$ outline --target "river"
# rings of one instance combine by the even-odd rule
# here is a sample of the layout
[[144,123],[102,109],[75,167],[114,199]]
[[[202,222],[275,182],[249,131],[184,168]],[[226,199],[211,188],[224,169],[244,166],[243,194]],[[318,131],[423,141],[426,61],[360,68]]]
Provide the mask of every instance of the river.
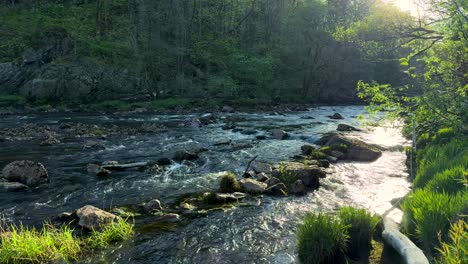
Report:
[[[160,132],[137,135],[113,135],[101,140],[105,150],[84,150],[76,138],[64,138],[62,144],[46,147],[27,141],[12,141],[0,142],[0,168],[13,160],[28,159],[42,162],[49,170],[50,184],[28,192],[0,193],[0,210],[4,221],[39,226],[44,220],[65,211],[71,211],[87,204],[103,208],[142,203],[156,197],[164,203],[171,203],[184,194],[214,190],[223,171],[231,171],[241,175],[250,159],[256,155],[260,161],[275,163],[286,160],[299,153],[302,145],[315,142],[324,133],[335,130],[339,122],[360,127],[359,115],[367,113],[362,106],[313,107],[309,111],[280,114],[276,113],[221,113],[218,122],[198,128],[178,126],[185,121],[200,114],[186,115],[130,114],[81,114],[75,113],[15,115],[0,116],[0,128],[20,126],[27,123],[52,126],[66,122],[78,122],[92,124],[113,124],[123,127],[144,123],[160,125],[168,128]],[[383,126],[368,128],[363,132],[348,132],[350,136],[389,148],[376,162],[340,162],[331,166],[329,175],[321,181],[321,189],[301,197],[292,196],[284,198],[265,196],[254,206],[241,207],[225,212],[214,212],[163,232],[137,233],[134,239],[107,250],[87,261],[98,263],[296,263],[294,232],[302,216],[309,211],[334,212],[344,205],[360,206],[381,214],[391,207],[391,199],[405,196],[410,187],[402,146],[409,144],[400,133],[400,128],[387,124]],[[185,148],[206,148],[198,160],[190,164],[173,163],[162,173],[153,173],[131,170],[114,173],[105,179],[86,173],[86,164],[113,160],[128,162],[150,161],[163,157],[172,157],[174,152]],[[291,136],[286,140],[257,140],[256,135],[268,135],[273,128],[285,129]],[[257,134],[249,135],[222,129],[224,124],[235,122],[237,128],[256,130]],[[250,144],[248,148],[234,149],[218,144],[229,140],[238,144]],[[344,116],[345,120],[331,120],[327,116],[339,111]],[[391,216],[398,222],[402,215],[397,212]]]

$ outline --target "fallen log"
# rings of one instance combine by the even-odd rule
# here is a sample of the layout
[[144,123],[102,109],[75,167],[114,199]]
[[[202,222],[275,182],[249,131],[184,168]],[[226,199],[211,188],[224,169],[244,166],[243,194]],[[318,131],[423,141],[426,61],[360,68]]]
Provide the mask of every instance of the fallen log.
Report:
[[148,165],[148,162],[135,162],[137,163],[120,164],[116,164],[102,165],[101,167],[108,170],[123,170],[133,168],[137,168],[144,167]]

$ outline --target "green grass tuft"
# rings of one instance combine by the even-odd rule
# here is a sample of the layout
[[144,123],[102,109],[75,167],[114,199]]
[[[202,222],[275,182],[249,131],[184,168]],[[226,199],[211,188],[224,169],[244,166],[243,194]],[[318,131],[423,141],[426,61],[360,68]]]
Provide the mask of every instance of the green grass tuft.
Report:
[[347,229],[348,227],[341,221],[333,216],[320,213],[318,214],[312,214],[310,213],[305,216],[303,224],[298,229],[296,234],[298,255],[301,263],[308,264],[331,263],[340,263],[343,258],[348,240]]
[[84,238],[75,237],[69,226],[65,225],[59,228],[45,224],[39,232],[36,229],[23,226],[11,226],[6,230],[0,230],[0,263],[14,264],[25,263],[58,263],[78,260],[80,256],[90,249],[96,249],[105,247],[109,245],[113,242],[121,241],[130,238],[133,234],[133,226],[125,220],[121,220],[113,224],[106,226],[99,232],[94,230],[89,238]]
[[379,219],[378,217],[370,214],[367,210],[350,207],[342,207],[338,213],[338,216],[345,225],[349,226],[348,233],[350,238],[349,243],[349,248],[348,252],[352,254],[356,253],[356,254],[362,250],[370,249],[371,245],[372,238]]
[[221,178],[220,187],[220,192],[225,193],[231,193],[236,192],[240,190],[240,186],[238,181],[236,177],[233,173],[227,173]]
[[40,232],[35,229],[22,226],[19,227],[11,226],[9,231],[2,231],[0,250],[0,263],[45,263],[51,261],[60,261],[77,260],[78,257],[82,250],[80,241],[73,236],[73,232],[69,227],[65,226],[59,229],[46,224]]
[[87,244],[90,248],[94,249],[107,247],[111,243],[125,240],[131,238],[134,232],[133,229],[133,225],[129,223],[125,220],[120,220],[116,222],[109,225],[104,226],[101,231],[93,230],[92,234],[87,240]]

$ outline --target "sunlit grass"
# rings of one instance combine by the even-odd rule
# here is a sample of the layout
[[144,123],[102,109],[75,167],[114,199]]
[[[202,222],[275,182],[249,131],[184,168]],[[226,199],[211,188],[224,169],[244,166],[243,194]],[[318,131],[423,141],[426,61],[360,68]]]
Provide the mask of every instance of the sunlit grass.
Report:
[[377,216],[371,215],[367,210],[363,209],[350,207],[346,206],[347,207],[342,207],[338,213],[339,218],[345,225],[349,226],[348,230],[349,238],[349,248],[348,252],[355,253],[362,249],[366,249],[370,248],[373,235],[379,219]]
[[82,250],[81,241],[73,236],[73,232],[69,227],[65,226],[59,229],[46,224],[40,232],[33,228],[29,228],[22,226],[16,227],[12,225],[9,232],[2,231],[0,250],[0,263],[44,263],[53,260],[76,260]]
[[12,264],[27,263],[48,263],[58,261],[77,261],[81,255],[88,250],[101,248],[109,246],[111,243],[128,239],[133,235],[133,225],[125,220],[121,220],[110,225],[104,226],[101,231],[93,231],[91,235],[87,238],[76,237],[70,227],[65,225],[59,228],[47,224],[39,231],[34,228],[30,228],[23,226],[9,226],[8,229],[0,230],[0,236],[1,240],[0,247],[0,263]]
[[458,217],[464,211],[468,209],[468,191],[455,195],[451,195],[444,193],[439,193],[424,189],[419,189],[405,199],[405,201],[402,205],[404,216],[402,224],[404,231],[419,242],[427,252],[432,252],[434,248],[439,245],[438,234],[445,236],[448,232],[451,221]]
[[445,170],[436,174],[431,180],[427,183],[426,188],[431,191],[436,192],[444,192],[450,194],[455,194],[459,192],[467,189],[465,183],[468,179],[468,172],[465,166],[457,166]]
[[133,225],[124,220],[120,220],[112,224],[104,226],[101,231],[93,230],[92,234],[86,241],[88,246],[93,249],[102,248],[107,247],[110,243],[114,242],[121,241],[128,239],[132,236],[134,231],[133,229]]
[[298,255],[301,263],[313,264],[317,263],[340,263],[344,255],[349,237],[347,233],[347,226],[337,218],[333,216],[320,213],[318,214],[312,214],[310,213],[305,216],[303,224],[298,229],[296,233]]

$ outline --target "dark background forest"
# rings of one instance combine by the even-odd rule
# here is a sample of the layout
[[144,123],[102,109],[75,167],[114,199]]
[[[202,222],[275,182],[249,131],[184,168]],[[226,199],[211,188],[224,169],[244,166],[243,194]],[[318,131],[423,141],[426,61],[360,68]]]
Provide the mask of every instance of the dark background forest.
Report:
[[176,0],[5,0],[0,2],[0,94],[5,102],[33,102],[58,104],[99,102],[108,106],[118,106],[121,101],[131,102],[156,101],[163,106],[187,105],[196,102],[204,106],[231,105],[263,105],[285,103],[357,103],[356,85],[359,80],[380,82],[397,86],[405,82],[406,76],[398,59],[407,55],[408,50],[400,45],[403,41],[401,32],[414,21],[409,14],[379,0]]

